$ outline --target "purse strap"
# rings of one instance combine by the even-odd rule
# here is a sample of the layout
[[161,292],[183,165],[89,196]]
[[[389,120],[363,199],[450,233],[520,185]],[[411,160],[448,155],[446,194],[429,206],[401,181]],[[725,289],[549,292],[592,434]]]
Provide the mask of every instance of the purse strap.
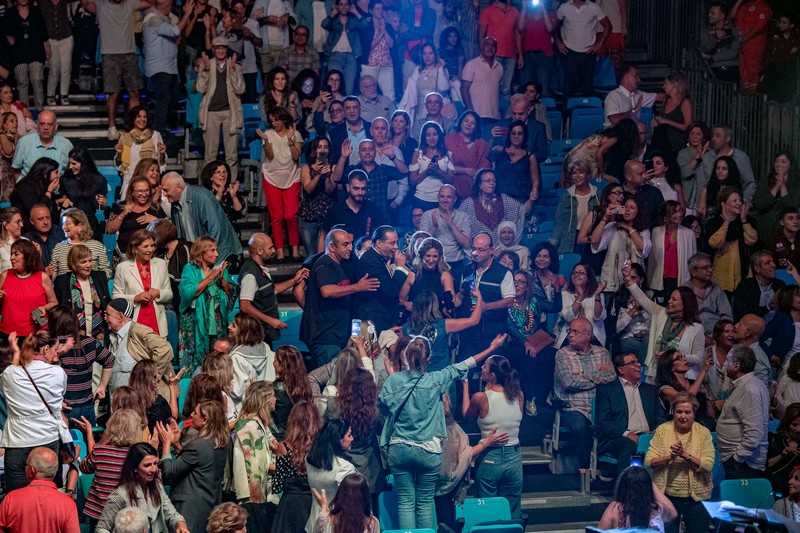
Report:
[[22,366],[22,368],[28,378],[42,401],[50,414],[54,419],[58,420],[49,405],[46,401],[39,389],[37,385],[36,385],[26,367]]
[[417,379],[409,392],[401,404],[398,410],[394,416],[392,420],[392,434],[394,429],[394,426],[402,413],[407,403],[423,375],[422,373]]

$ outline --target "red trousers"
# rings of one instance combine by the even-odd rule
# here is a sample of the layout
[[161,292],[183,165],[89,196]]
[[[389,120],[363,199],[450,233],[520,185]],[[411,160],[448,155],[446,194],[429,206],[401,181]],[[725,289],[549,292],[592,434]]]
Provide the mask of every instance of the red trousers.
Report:
[[300,190],[300,183],[295,183],[287,189],[281,189],[269,183],[262,176],[262,181],[266,199],[267,207],[270,216],[272,232],[272,237],[275,247],[279,250],[285,248],[284,229],[288,230],[289,246],[299,246],[300,240],[299,236],[298,213]]

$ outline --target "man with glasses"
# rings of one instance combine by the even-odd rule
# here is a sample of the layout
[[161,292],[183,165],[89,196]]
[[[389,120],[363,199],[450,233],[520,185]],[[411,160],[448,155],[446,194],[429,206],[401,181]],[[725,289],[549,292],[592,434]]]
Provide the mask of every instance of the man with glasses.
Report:
[[109,348],[115,358],[109,388],[113,396],[114,391],[119,387],[128,385],[131,371],[137,362],[143,359],[152,359],[157,365],[161,378],[158,383],[158,393],[168,400],[170,399],[169,381],[174,374],[172,366],[173,351],[171,346],[167,340],[154,332],[151,328],[132,322],[133,312],[133,304],[130,300],[123,298],[114,298],[108,304],[104,313],[104,318],[109,327],[111,342]]
[[309,45],[310,32],[309,28],[303,25],[300,25],[295,28],[293,35],[294,39],[293,45],[283,48],[279,62],[280,66],[285,69],[289,80],[294,80],[301,71],[309,69],[315,72],[320,72],[320,68],[319,53],[314,47]]
[[732,320],[733,315],[729,300],[721,288],[712,281],[713,265],[712,258],[707,254],[699,252],[689,257],[688,264],[690,279],[684,286],[691,288],[698,302],[698,308],[706,339],[706,345],[712,344],[714,327],[717,322],[723,319]]
[[327,106],[327,113],[324,102],[319,98],[318,103],[314,111],[312,122],[313,122],[313,127],[317,137],[326,136],[329,131],[344,122],[344,113],[343,102],[340,100],[332,100]]
[[[472,299],[471,292],[480,291],[483,300],[482,315],[479,324],[462,332],[460,338],[459,360],[463,360],[486,349],[493,338],[498,334],[504,333],[506,329],[507,309],[513,305],[515,292],[512,273],[500,263],[493,260],[493,244],[491,236],[486,233],[479,233],[472,239],[471,254],[473,265],[472,271],[467,271],[461,290],[465,308]],[[470,309],[462,309],[462,313],[468,313]]]
[[362,75],[359,82],[360,95],[359,98],[362,108],[361,114],[364,119],[371,122],[379,117],[391,117],[396,109],[394,102],[388,97],[378,93],[378,85],[376,79],[369,75]]
[[597,387],[595,423],[599,438],[598,453],[609,454],[617,458],[617,474],[629,466],[631,455],[636,454],[639,436],[643,434],[649,434],[657,426],[656,417],[656,390],[654,386],[641,382],[641,364],[634,353],[620,353],[613,358],[613,363],[619,378]]
[[579,468],[584,469],[589,468],[591,451],[593,442],[592,417],[592,405],[598,385],[612,382],[616,377],[609,353],[604,347],[591,344],[593,331],[591,322],[585,318],[576,318],[570,322],[567,339],[569,344],[557,351],[555,361],[554,397],[563,405],[560,425],[568,428],[575,446]]

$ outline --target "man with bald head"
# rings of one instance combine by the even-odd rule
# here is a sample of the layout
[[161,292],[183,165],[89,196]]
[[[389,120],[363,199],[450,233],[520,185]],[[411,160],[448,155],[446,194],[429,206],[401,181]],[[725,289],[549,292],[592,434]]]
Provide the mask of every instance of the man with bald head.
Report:
[[324,244],[324,254],[315,263],[308,277],[304,311],[300,328],[300,338],[308,347],[317,365],[327,364],[343,349],[350,335],[352,296],[357,293],[377,291],[380,286],[380,281],[366,274],[353,284],[341,264],[349,260],[353,251],[353,235],[341,229],[332,229],[326,236]]
[[578,458],[579,468],[588,468],[593,440],[592,421],[592,406],[598,385],[612,382],[616,377],[609,353],[604,347],[591,344],[593,333],[592,323],[588,319],[580,317],[570,321],[567,338],[569,344],[556,352],[555,363],[554,395],[562,405],[561,424],[570,429]]
[[219,255],[219,261],[228,260],[232,256],[239,257],[242,253],[242,246],[234,229],[213,193],[204,187],[187,185],[182,176],[176,172],[168,172],[162,179],[162,192],[172,206],[171,218],[177,229],[179,238],[192,242],[202,236],[209,236],[215,239]]
[[55,113],[48,108],[39,113],[37,121],[37,132],[29,134],[18,140],[12,163],[12,167],[19,177],[27,175],[34,162],[43,157],[55,160],[59,165],[59,172],[63,173],[66,168],[69,158],[68,154],[72,150],[73,146],[69,140],[57,133],[58,127]]
[[[735,336],[736,342],[751,349],[756,357],[756,363],[753,373],[769,388],[772,382],[770,358],[760,345],[759,340],[764,332],[765,328],[765,323],[764,319],[754,314],[746,314],[734,325]],[[776,366],[780,367],[783,363],[776,358]]]
[[272,239],[264,233],[255,233],[248,242],[249,256],[243,263],[239,274],[240,290],[240,311],[253,317],[261,323],[264,332],[265,340],[272,348],[272,343],[280,338],[280,330],[285,329],[287,325],[279,319],[279,313],[277,296],[288,289],[292,288],[309,275],[308,269],[301,269],[297,271],[293,278],[282,282],[274,283],[265,262],[275,256],[276,252]]
[[631,198],[635,199],[639,203],[639,208],[644,210],[648,218],[648,228],[653,229],[658,223],[658,211],[660,207],[664,202],[663,196],[660,190],[656,187],[647,183],[648,178],[653,176],[653,170],[646,171],[644,163],[636,160],[628,160],[624,167],[624,178],[622,181],[624,189],[624,196],[626,201]]
[[36,447],[28,455],[25,464],[25,474],[29,482],[29,486],[13,490],[8,493],[0,505],[0,531],[12,533],[42,532],[79,533],[80,528],[75,501],[69,496],[58,491],[53,480],[59,468],[59,462],[55,452],[48,447]]

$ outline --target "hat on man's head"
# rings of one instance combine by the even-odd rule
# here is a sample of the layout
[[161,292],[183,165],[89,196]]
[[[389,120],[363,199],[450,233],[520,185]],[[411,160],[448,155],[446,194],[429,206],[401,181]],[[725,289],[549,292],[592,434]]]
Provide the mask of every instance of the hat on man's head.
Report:
[[134,311],[134,307],[131,301],[127,299],[123,298],[114,298],[108,303],[108,307],[110,307],[120,312],[128,318],[132,319]]
[[218,36],[213,39],[212,43],[212,47],[223,46],[228,47],[229,45],[229,41],[226,37],[222,36]]
[[394,331],[390,330],[385,330],[380,333],[378,340],[378,343],[381,349],[382,350],[386,349],[391,346],[395,344],[399,339],[398,335]]

